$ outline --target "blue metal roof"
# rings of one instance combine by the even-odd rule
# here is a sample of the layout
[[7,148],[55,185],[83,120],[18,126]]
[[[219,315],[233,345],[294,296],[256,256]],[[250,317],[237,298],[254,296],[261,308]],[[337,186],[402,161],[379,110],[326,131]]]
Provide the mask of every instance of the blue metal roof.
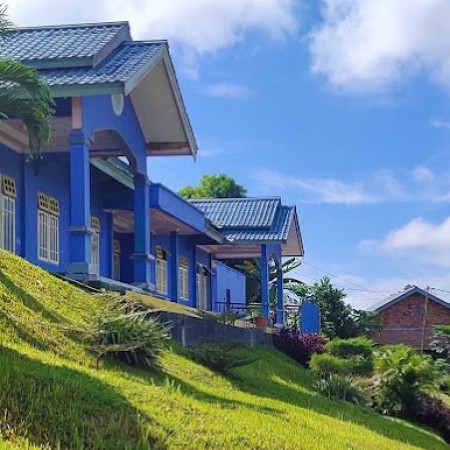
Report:
[[281,204],[280,198],[227,198],[223,199],[194,199],[189,201],[203,211],[212,224],[218,228],[267,228],[272,225],[276,213]]
[[295,208],[281,205],[281,198],[236,198],[234,199],[194,199],[189,201],[194,205],[205,213],[205,215],[220,231],[229,241],[254,242],[277,241],[286,241],[295,215]]
[[151,64],[152,60],[164,46],[166,42],[132,42],[128,41],[121,44],[110,56],[95,67],[84,67],[41,70],[40,74],[47,82],[52,87],[57,86],[78,85],[89,85],[111,83],[124,83],[140,72],[140,70]]
[[0,57],[22,61],[40,67],[45,60],[49,65],[57,64],[59,60],[73,59],[73,65],[95,65],[94,58],[98,55],[116,40],[122,41],[130,38],[129,27],[126,22],[116,22],[118,23],[89,24],[27,28],[20,28],[12,31],[5,40],[0,41]]
[[270,227],[265,229],[258,228],[250,229],[251,228],[241,229],[237,228],[233,229],[222,229],[221,232],[228,240],[233,241],[287,241],[295,210],[295,207],[281,206],[276,215],[275,219]]

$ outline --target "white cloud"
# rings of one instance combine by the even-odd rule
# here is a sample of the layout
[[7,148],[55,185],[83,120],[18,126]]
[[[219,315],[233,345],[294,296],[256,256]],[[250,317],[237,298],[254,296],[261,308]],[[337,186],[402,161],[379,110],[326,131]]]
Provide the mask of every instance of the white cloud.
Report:
[[435,176],[433,172],[427,167],[425,166],[416,166],[418,167],[414,168],[412,174],[413,174],[413,178],[418,182],[427,183],[432,182],[435,180]]
[[328,178],[292,176],[269,169],[256,169],[250,176],[255,182],[255,189],[259,194],[264,195],[274,191],[280,191],[295,190],[301,203],[321,203],[355,205],[394,202],[413,202],[446,203],[450,202],[450,174],[444,171],[436,172],[424,165],[420,165],[411,170],[403,169],[398,173],[385,169],[380,170],[356,180],[351,180]]
[[416,218],[399,228],[392,230],[379,240],[371,239],[362,241],[359,245],[360,251],[371,253],[375,251],[381,252],[393,257],[423,262],[437,266],[450,267],[450,216],[440,223],[436,224],[428,222],[422,218]]
[[450,2],[443,0],[323,0],[323,22],[310,34],[310,48],[312,59],[312,72],[326,77],[330,85],[338,89],[350,91],[375,91],[383,89],[410,76],[423,72],[432,79],[450,89],[450,16]]
[[443,120],[437,119],[432,119],[430,122],[430,126],[433,128],[446,130],[450,129],[450,121]]
[[211,97],[222,98],[234,99],[241,100],[252,98],[255,94],[253,90],[245,86],[226,82],[219,83],[210,85],[203,89],[202,93],[207,96]]
[[233,45],[244,39],[247,31],[265,31],[271,38],[279,39],[296,32],[298,26],[295,11],[297,2],[293,0],[241,0],[237,1],[215,0],[98,0],[65,0],[62,5],[61,0],[9,0],[9,13],[13,21],[18,25],[34,25],[100,21],[127,20],[131,22],[133,37],[141,39],[166,39],[180,47],[193,59],[205,54],[215,53]]
[[256,171],[253,177],[258,185],[258,190],[266,192],[280,191],[287,189],[296,189],[301,202],[308,203],[323,203],[353,205],[358,204],[371,203],[377,200],[367,193],[361,183],[348,183],[335,179],[313,178],[303,178],[286,176],[270,170],[261,169]]

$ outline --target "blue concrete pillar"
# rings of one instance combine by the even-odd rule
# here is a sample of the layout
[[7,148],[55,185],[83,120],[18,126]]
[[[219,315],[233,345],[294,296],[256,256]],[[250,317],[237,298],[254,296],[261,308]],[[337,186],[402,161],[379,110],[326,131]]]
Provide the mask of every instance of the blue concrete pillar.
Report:
[[131,256],[134,262],[134,284],[137,286],[147,290],[154,290],[155,286],[152,282],[151,271],[154,270],[154,258],[151,254],[150,247],[151,235],[150,212],[150,202],[149,181],[146,175],[136,174],[134,178],[134,216],[135,222],[134,245],[134,252]]
[[285,316],[284,312],[283,289],[283,270],[279,267],[277,268],[276,291],[277,295],[276,318],[276,323],[279,324],[284,325],[284,316]]
[[267,246],[262,244],[261,249],[260,265],[261,267],[261,297],[262,311],[262,315],[269,318],[270,311],[269,298],[269,274],[268,257]]
[[89,274],[94,273],[91,261],[91,237],[92,233],[91,224],[90,191],[90,177],[89,146],[82,130],[72,130],[70,137],[70,183],[71,187],[70,196],[70,261],[67,271],[70,273],[76,273]]
[[177,232],[170,232],[170,275],[169,279],[170,281],[169,292],[170,300],[174,302],[179,302],[179,237]]
[[196,307],[197,297],[197,255],[196,246],[192,245],[190,252],[190,258],[189,267],[190,273],[189,284],[190,282],[189,289],[189,295],[190,299],[189,306]]

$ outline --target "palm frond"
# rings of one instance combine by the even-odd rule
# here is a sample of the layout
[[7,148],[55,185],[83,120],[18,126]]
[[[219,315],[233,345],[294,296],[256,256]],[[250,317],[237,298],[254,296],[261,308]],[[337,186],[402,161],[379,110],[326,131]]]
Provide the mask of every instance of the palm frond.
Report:
[[50,125],[49,120],[54,111],[53,108],[54,103],[48,87],[45,83],[38,75],[35,69],[27,67],[16,61],[4,60],[0,60],[0,118],[16,118],[22,120],[27,128],[29,140],[29,152],[31,158],[38,158],[42,145],[47,142],[50,136]]
[[9,19],[8,15],[7,14],[7,10],[8,6],[4,3],[0,4],[0,38],[6,36],[13,28],[13,24]]

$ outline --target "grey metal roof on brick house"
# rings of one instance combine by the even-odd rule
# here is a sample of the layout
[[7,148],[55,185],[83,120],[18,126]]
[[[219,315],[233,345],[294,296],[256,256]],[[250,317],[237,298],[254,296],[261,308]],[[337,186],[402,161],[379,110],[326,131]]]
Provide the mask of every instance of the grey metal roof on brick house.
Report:
[[231,242],[235,244],[278,243],[285,244],[289,243],[290,248],[296,248],[291,256],[303,256],[303,246],[295,207],[282,205],[280,197],[266,197],[266,198],[198,199],[189,200],[193,205],[204,212],[207,219]]
[[398,293],[392,295],[368,308],[368,311],[380,312],[399,302],[412,295],[417,293],[425,297],[428,296],[429,300],[433,301],[449,309],[450,309],[450,304],[442,299],[432,294],[427,292],[427,291],[416,286],[413,287]]

